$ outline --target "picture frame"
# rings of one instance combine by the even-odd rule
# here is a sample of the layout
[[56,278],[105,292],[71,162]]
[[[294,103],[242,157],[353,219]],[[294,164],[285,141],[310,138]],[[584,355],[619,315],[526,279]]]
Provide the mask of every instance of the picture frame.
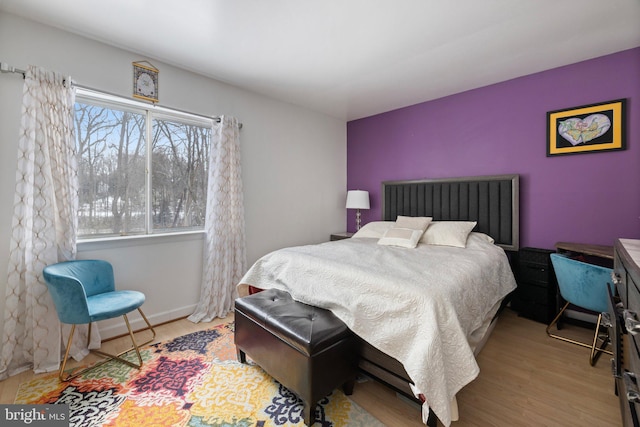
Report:
[[616,100],[547,112],[547,157],[559,155],[619,150],[624,150],[626,146],[625,129],[626,107],[626,98]]
[[159,78],[158,80],[159,72],[157,68],[147,61],[140,61],[138,62],[133,62],[133,97],[153,102],[159,102]]

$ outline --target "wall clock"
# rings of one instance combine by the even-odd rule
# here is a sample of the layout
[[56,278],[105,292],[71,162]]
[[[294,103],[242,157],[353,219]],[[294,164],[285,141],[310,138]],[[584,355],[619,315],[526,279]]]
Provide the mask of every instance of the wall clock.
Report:
[[145,60],[141,62],[133,62],[133,96],[142,99],[154,102],[158,102],[158,78],[159,70]]

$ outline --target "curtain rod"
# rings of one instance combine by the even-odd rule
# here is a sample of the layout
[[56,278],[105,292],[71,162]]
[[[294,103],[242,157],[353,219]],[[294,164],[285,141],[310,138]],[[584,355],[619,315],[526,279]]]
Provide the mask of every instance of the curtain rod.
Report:
[[[7,63],[0,62],[0,73],[11,73],[22,74],[24,80],[26,76],[26,71],[21,69],[16,68],[7,64]],[[213,119],[217,123],[221,123],[221,116],[215,116],[211,117],[180,110],[175,108],[167,107],[155,103],[152,105],[156,106],[171,109],[180,112],[194,115],[203,117],[209,119]],[[121,97],[121,96],[90,87],[82,85],[77,84],[75,81],[71,80],[71,84],[77,88],[103,93],[114,96]],[[242,129],[243,125],[242,123],[238,123],[238,128]]]
[[26,75],[26,71],[24,70],[13,67],[5,63],[0,62],[0,73],[13,73],[22,74],[22,75],[24,79]]

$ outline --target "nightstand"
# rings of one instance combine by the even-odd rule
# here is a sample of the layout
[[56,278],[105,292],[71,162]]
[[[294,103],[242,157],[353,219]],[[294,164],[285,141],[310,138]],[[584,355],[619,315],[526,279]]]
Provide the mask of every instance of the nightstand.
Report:
[[355,233],[349,232],[342,232],[340,233],[335,233],[330,235],[330,241],[334,241],[351,238],[354,234]]
[[521,316],[547,324],[551,322],[556,313],[556,304],[557,286],[554,272],[551,265],[550,256],[553,250],[530,248],[521,248],[518,255],[518,265],[516,277],[518,286],[511,302],[512,307]]

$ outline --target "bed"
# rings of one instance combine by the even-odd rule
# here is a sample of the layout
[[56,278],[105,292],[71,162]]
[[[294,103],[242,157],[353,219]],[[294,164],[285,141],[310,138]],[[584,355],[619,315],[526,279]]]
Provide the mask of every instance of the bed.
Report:
[[[519,224],[518,217],[519,175],[501,175],[481,177],[382,182],[382,220],[368,223],[350,239],[278,250],[256,261],[239,283],[239,294],[244,295],[251,286],[259,289],[276,288],[289,292],[295,300],[330,310],[361,338],[359,366],[361,370],[407,396],[423,402],[423,420],[432,426],[435,421],[434,414],[447,426],[457,415],[455,394],[479,374],[475,357],[492,329],[494,319],[504,299],[516,286],[506,252],[518,249]],[[413,232],[406,223],[419,224],[424,228]],[[396,239],[409,236],[410,243],[405,247]]]

